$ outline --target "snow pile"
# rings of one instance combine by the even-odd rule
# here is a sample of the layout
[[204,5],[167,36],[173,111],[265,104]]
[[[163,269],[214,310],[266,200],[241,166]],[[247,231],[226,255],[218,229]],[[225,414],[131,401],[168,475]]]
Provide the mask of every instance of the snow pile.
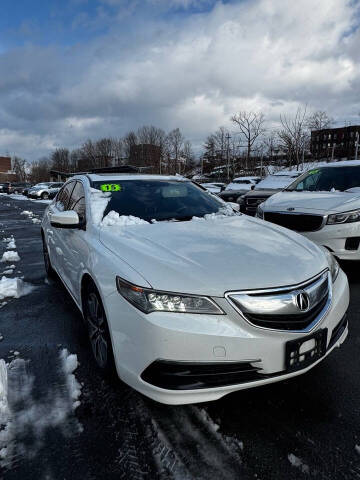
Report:
[[105,210],[111,198],[111,192],[103,192],[97,189],[91,188],[91,197],[90,201],[91,209],[91,213],[93,221],[96,225],[100,225],[102,221]]
[[204,217],[194,217],[193,216],[192,221],[211,221],[224,219],[224,218],[232,216],[238,216],[241,214],[239,213],[234,211],[232,207],[228,204],[225,204],[224,206],[220,208],[218,212],[209,214],[205,214]]
[[309,473],[309,468],[301,459],[297,457],[293,454],[289,454],[288,457],[288,459],[292,466],[293,466],[300,469],[303,473]]
[[40,224],[41,222],[41,220],[37,218],[32,218],[32,222],[35,224]]
[[7,243],[6,249],[15,249],[16,247],[15,240],[13,236],[6,238],[3,239],[3,241]]
[[81,387],[79,383],[76,379],[73,373],[77,368],[79,364],[77,358],[77,354],[69,354],[68,349],[63,349],[60,353],[61,362],[63,371],[66,376],[66,381],[70,397],[72,402],[72,407],[74,411],[81,403],[78,399],[81,394]]
[[20,298],[20,297],[28,294],[32,291],[34,287],[24,282],[19,278],[8,278],[3,276],[0,281],[0,300],[10,297],[16,298]]
[[20,258],[17,252],[15,251],[6,251],[8,252],[4,252],[2,257],[0,261],[3,262],[11,262],[15,261],[16,262],[20,260]]
[[130,215],[131,216],[121,215],[120,214],[114,211],[110,211],[103,219],[100,224],[102,227],[107,226],[126,226],[142,224],[147,224],[150,223],[140,218]]
[[9,275],[13,273],[13,269],[11,268],[7,269],[2,272],[2,275]]
[[25,215],[29,217],[35,216],[33,215],[35,214],[31,211],[23,210],[25,211],[23,211],[19,214],[24,215]]

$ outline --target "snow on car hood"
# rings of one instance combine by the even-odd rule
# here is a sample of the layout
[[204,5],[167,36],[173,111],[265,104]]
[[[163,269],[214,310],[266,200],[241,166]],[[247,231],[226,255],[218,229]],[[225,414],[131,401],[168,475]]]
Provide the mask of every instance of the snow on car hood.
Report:
[[297,211],[316,212],[326,213],[347,211],[360,208],[360,193],[346,192],[288,192],[280,192],[267,199],[264,207],[266,211],[278,211],[282,210],[285,211],[289,208],[293,208]]
[[150,225],[136,225],[125,227],[114,226],[100,228],[100,240],[106,247],[131,266],[147,280],[152,287],[160,290],[218,296],[223,296],[224,292],[231,290],[275,287],[292,285],[307,280],[327,267],[327,262],[321,250],[306,238],[278,226],[242,215],[215,219],[181,222],[161,222]]

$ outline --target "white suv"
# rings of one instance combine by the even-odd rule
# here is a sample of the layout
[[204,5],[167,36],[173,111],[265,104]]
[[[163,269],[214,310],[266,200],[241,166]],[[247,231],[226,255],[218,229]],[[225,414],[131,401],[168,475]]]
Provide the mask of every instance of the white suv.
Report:
[[45,264],[48,274],[56,271],[83,314],[95,359],[103,371],[115,369],[121,379],[142,393],[162,403],[181,404],[214,400],[234,391],[278,381],[306,372],[344,341],[348,331],[346,317],[349,300],[348,281],[332,255],[301,236],[236,212],[220,200],[189,181],[178,177],[125,174],[91,174],[74,177],[66,183],[45,213],[42,225]]
[[325,247],[342,260],[360,260],[360,161],[342,161],[344,162],[331,163],[307,171],[283,191],[272,196],[258,207],[256,216],[301,233],[311,240]]

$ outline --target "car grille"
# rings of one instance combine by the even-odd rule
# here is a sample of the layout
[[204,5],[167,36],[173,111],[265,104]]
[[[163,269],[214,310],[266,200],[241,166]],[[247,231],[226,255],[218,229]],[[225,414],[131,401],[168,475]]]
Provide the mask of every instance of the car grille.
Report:
[[264,219],[268,221],[295,231],[300,232],[309,232],[318,230],[321,228],[323,221],[323,216],[319,215],[304,214],[276,212],[264,212]]
[[[331,302],[331,283],[328,272],[326,271],[312,281],[287,289],[257,291],[243,292],[229,292],[226,296],[229,301],[249,323],[258,327],[277,330],[290,331],[302,331],[311,330],[321,319],[325,314]],[[308,301],[308,307],[305,311],[301,311],[297,301],[299,294],[305,294]]]
[[251,197],[246,199],[246,204],[250,206],[254,206],[254,207],[262,203],[267,199],[265,198],[258,198]]

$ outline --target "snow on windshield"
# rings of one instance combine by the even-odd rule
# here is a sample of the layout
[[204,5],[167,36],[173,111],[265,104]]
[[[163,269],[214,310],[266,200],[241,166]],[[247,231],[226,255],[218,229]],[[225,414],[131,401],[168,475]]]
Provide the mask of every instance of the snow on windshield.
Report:
[[270,175],[266,177],[265,178],[265,179],[261,181],[255,186],[255,190],[264,189],[280,189],[285,188],[291,184],[296,178],[295,176],[277,175]]

